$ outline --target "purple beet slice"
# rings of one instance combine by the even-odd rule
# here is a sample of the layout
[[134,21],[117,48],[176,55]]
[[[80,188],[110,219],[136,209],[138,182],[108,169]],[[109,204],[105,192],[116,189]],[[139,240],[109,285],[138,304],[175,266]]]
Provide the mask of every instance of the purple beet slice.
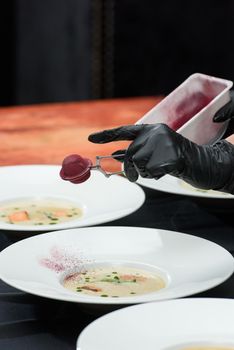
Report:
[[82,156],[75,154],[73,154],[66,157],[65,157],[62,163],[62,168],[60,172],[60,177],[64,180],[77,184],[81,183],[85,181],[90,177],[91,173],[92,162],[90,159],[84,158]]

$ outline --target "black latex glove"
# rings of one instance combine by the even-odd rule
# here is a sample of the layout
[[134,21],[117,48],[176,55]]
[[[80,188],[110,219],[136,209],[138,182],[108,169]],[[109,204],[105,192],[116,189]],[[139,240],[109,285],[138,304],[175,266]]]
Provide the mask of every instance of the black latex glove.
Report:
[[234,90],[231,90],[230,93],[230,98],[231,98],[229,102],[216,112],[213,118],[213,121],[216,122],[220,122],[229,121],[225,134],[223,136],[224,139],[228,137],[234,133]]
[[200,146],[190,141],[174,131],[164,124],[145,124],[141,125],[130,125],[91,134],[88,139],[94,143],[106,143],[121,140],[134,140],[125,152],[124,163],[124,168],[127,178],[132,182],[136,181],[139,175],[145,178],[153,178],[157,179],[165,174],[169,174],[182,179],[196,187],[206,189],[214,189],[234,194],[234,145],[224,140],[220,141],[213,145],[208,145]]
[[216,112],[213,118],[213,121],[216,122],[222,122],[234,118],[234,90],[230,90],[230,96],[231,100],[229,102]]

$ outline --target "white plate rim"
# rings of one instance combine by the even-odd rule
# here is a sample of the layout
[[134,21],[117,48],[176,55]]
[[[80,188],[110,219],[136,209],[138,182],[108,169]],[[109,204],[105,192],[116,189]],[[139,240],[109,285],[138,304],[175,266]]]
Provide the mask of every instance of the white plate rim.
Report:
[[[20,225],[11,225],[0,221],[0,229],[6,231],[41,232],[69,229],[71,228],[92,226],[117,220],[121,218],[131,214],[136,211],[144,204],[146,196],[143,189],[138,185],[134,183],[130,183],[127,179],[121,176],[115,175],[114,177],[119,186],[125,186],[125,189],[130,188],[132,194],[134,191],[135,198],[134,205],[128,204],[117,210],[113,210],[108,217],[105,213],[94,216],[92,218],[76,219],[52,226],[50,225],[43,225],[39,226],[31,225],[26,226]],[[57,170],[58,174],[61,167],[60,165],[50,164],[25,164],[20,165],[0,166],[0,179],[2,173],[8,170],[12,173],[18,169],[24,170],[31,169],[36,171],[41,169],[50,171],[51,169]],[[48,193],[48,195],[45,193],[42,197],[52,197],[56,198],[60,197],[63,199],[69,200],[72,202],[77,202],[74,197],[63,195],[60,196],[55,194]],[[103,183],[108,180],[102,174],[94,172],[93,179],[98,179],[98,181],[103,181]],[[9,192],[9,195],[4,197],[0,197],[0,201],[4,201],[18,198]],[[79,185],[74,185],[74,190],[76,186],[81,186]],[[24,196],[30,198],[30,195]],[[19,199],[23,197],[21,196]]]
[[[42,240],[54,235],[56,237],[60,235],[65,235],[74,234],[78,235],[83,232],[91,232],[91,235],[98,235],[98,231],[108,231],[121,230],[128,232],[137,230],[141,230],[144,234],[148,231],[150,233],[157,233],[161,235],[175,235],[185,240],[191,240],[194,244],[194,240],[201,243],[206,242],[209,246],[219,250],[228,261],[228,270],[221,277],[219,276],[218,280],[213,278],[211,282],[206,286],[205,282],[195,284],[195,288],[188,290],[182,288],[182,290],[178,289],[172,292],[172,296],[166,297],[162,294],[161,299],[156,292],[156,297],[147,295],[132,297],[131,298],[132,303],[144,303],[163,300],[167,300],[175,298],[180,298],[208,290],[222,283],[232,275],[234,270],[234,259],[230,253],[224,248],[215,243],[203,238],[198,237],[184,233],[173,231],[149,228],[124,226],[101,226],[95,227],[89,227],[70,229],[66,230],[52,231],[45,234],[36,235],[17,242],[0,252],[0,263],[1,261],[1,255],[5,254],[13,248],[23,245],[25,241],[31,241],[36,242],[42,238]],[[104,298],[86,297],[79,299],[76,294],[71,293],[64,298],[64,294],[57,293],[55,296],[47,292],[35,292],[34,288],[29,288],[21,285],[18,281],[14,279],[13,282],[4,276],[4,267],[2,273],[0,265],[0,278],[6,283],[16,288],[28,293],[51,299],[78,303],[82,304],[111,305],[130,305],[130,300],[128,297],[124,298],[112,299]]]
[[142,186],[148,188],[159,191],[167,193],[192,197],[195,197],[211,199],[219,199],[232,200],[234,199],[234,195],[228,194],[219,193],[219,192],[212,194],[205,192],[197,192],[189,189],[181,186],[180,183],[181,180],[173,176],[169,175],[164,176],[158,180],[152,179],[145,179],[141,177],[138,178],[137,183]]

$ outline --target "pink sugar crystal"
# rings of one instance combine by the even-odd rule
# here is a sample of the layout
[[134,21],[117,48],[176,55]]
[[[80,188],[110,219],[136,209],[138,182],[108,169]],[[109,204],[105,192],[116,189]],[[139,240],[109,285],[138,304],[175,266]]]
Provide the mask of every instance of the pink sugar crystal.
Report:
[[60,248],[56,246],[55,246],[50,249],[49,255],[45,257],[39,258],[39,262],[42,266],[51,270],[57,273],[64,272],[64,271],[74,269],[74,268],[79,270],[80,272],[85,270],[85,264],[91,262],[90,260],[84,257],[83,257],[81,252],[75,249],[75,251],[74,252],[74,247],[65,248]]

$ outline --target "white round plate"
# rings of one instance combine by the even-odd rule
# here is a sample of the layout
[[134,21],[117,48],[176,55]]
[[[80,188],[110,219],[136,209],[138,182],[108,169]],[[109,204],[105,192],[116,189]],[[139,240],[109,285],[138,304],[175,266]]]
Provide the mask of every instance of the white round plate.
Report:
[[[34,236],[18,242],[8,247],[0,253],[0,278],[10,285],[24,291],[37,295],[59,300],[88,304],[104,304],[108,305],[125,304],[132,304],[187,296],[214,287],[228,278],[234,272],[234,260],[230,253],[218,245],[202,238],[177,232],[147,228],[102,226],[51,232]],[[156,292],[146,294],[115,298],[111,297],[104,298],[70,291],[62,286],[61,282],[65,276],[89,267],[101,266],[100,264],[112,266],[128,266],[157,272],[163,277],[166,283],[166,287]]]
[[81,333],[77,342],[77,350],[117,350],[121,349],[136,350],[183,350],[186,345],[203,345],[229,346],[234,348],[234,334],[233,330],[234,320],[234,300],[228,299],[194,298],[143,304],[124,308],[120,310],[112,312],[96,320],[87,326]]
[[158,180],[152,179],[147,179],[140,177],[137,182],[138,184],[148,188],[160,191],[174,194],[181,195],[206,198],[234,199],[234,195],[229,194],[216,191],[205,191],[196,189],[191,186],[183,181],[175,177],[168,175],[166,175]]
[[4,223],[0,221],[0,229],[15,231],[47,231],[95,225],[111,221],[128,215],[138,209],[144,203],[145,195],[142,189],[137,185],[132,183],[120,176],[113,176],[107,179],[105,176],[98,172],[93,171],[90,178],[85,182],[81,184],[75,184],[62,180],[59,175],[60,166],[52,165],[23,165],[21,166],[12,166],[0,167],[0,181],[1,185],[0,204],[6,201],[11,201],[22,199],[58,199],[70,201],[82,209],[83,213],[82,217],[54,225],[43,225],[39,226],[33,225],[25,225]]

